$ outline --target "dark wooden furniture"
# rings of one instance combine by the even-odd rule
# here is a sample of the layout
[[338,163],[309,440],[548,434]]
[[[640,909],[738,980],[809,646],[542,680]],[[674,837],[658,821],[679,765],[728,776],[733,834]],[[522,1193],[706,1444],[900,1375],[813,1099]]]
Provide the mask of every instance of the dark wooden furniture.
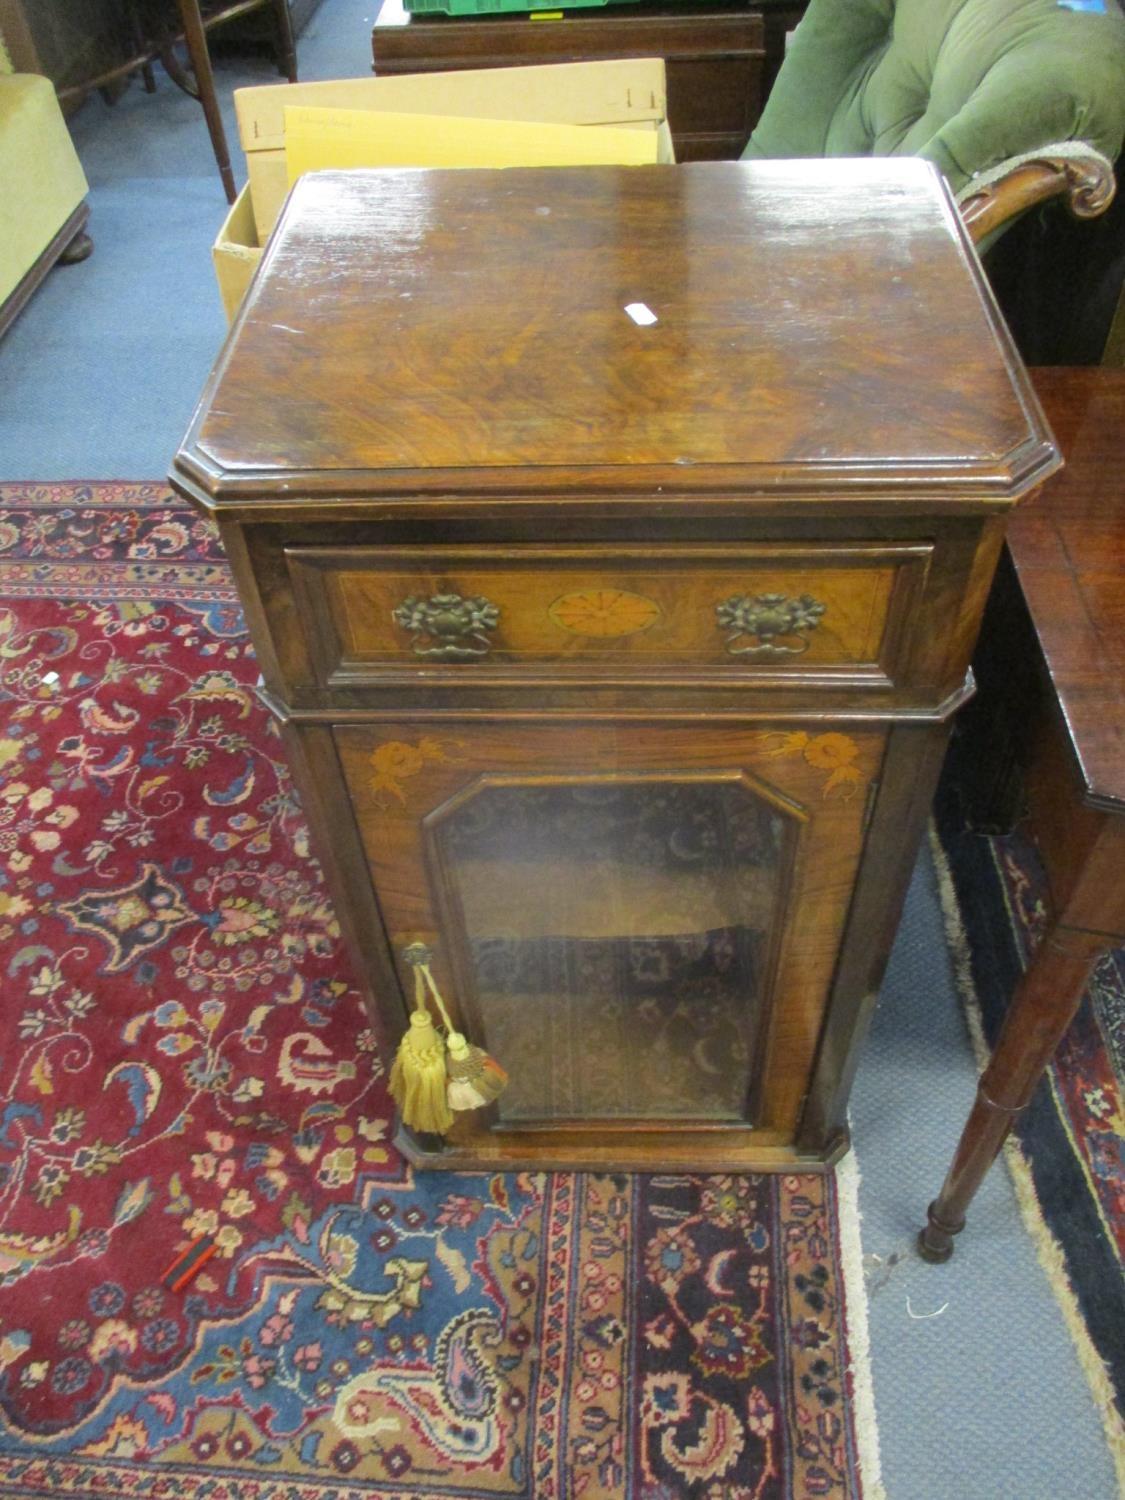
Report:
[[173,468],[172,484],[218,520],[240,587],[264,678],[372,1008],[392,1043],[402,1033],[412,977],[402,951],[419,940],[434,951],[436,977],[468,1033],[509,1067],[513,1084],[497,1105],[459,1118],[446,1143],[400,1131],[401,1146],[419,1165],[743,1169],[829,1164],[847,1147],[845,1102],[968,667],[1009,506],[1056,466],[1056,452],[938,174],[906,160],[462,172],[314,173],[298,183]]
[[0,0],[0,32],[15,71],[47,76],[59,90],[111,68],[119,59],[121,35],[121,0]]
[[986,626],[988,657],[982,664],[982,697],[989,734],[981,754],[993,763],[1000,790],[1009,785],[1005,736],[1024,768],[1029,818],[1049,876],[1053,918],[1011,1000],[1003,1026],[945,1185],[930,1211],[920,1242],[923,1255],[934,1262],[948,1259],[972,1198],[1018,1115],[1026,1107],[1084,992],[1092,965],[1125,937],[1125,370],[1091,368],[1037,370],[1035,379],[1068,466],[1016,514],[1008,532],[1008,566],[1001,572]]
[[[229,27],[225,26],[219,38],[220,44],[240,47],[248,42],[259,44],[270,42],[268,28],[262,24],[264,17],[260,13],[234,21]],[[288,0],[292,28],[295,37],[299,37],[321,4],[323,0]]]
[[1082,221],[1099,218],[1111,206],[1116,193],[1116,181],[1113,171],[1102,158],[1093,156],[1053,156],[1046,154],[1039,159],[1021,162],[994,183],[960,201],[959,209],[975,243],[980,244],[996,231],[1040,205],[1059,199],[1073,218]]
[[[783,21],[797,18],[803,6],[774,6],[763,14],[762,9],[720,2],[687,6],[628,5],[566,12],[559,20],[531,20],[528,15],[483,16],[466,19],[437,16],[415,17],[404,27],[375,27],[372,34],[374,69],[378,75],[652,56],[666,59],[669,121],[678,161],[731,158],[738,156],[759,116],[784,43]],[[779,53],[777,59],[767,55],[767,39]]]
[[[201,8],[200,0],[176,0],[178,31],[166,0],[133,0],[126,6],[130,45],[126,49],[127,55],[102,72],[58,91],[62,104],[141,71],[148,92],[154,92],[153,63],[159,60],[175,83],[201,103],[227,201],[233,203],[238,195],[215,86],[207,39],[210,30],[269,5],[277,29],[279,70],[292,82],[297,82],[296,45],[288,0],[228,0]],[[180,42],[186,43],[190,72],[182,67],[175,51]]]

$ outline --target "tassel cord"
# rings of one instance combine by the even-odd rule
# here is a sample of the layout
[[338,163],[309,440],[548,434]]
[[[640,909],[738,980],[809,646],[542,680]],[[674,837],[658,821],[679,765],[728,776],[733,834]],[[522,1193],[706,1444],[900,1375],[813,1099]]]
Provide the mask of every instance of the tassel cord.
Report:
[[432,975],[429,964],[418,964],[415,969],[416,1003],[420,1008],[425,1008],[425,993],[427,989],[438,1010],[441,1021],[448,1034],[447,1039],[461,1035],[453,1025],[441,994]]

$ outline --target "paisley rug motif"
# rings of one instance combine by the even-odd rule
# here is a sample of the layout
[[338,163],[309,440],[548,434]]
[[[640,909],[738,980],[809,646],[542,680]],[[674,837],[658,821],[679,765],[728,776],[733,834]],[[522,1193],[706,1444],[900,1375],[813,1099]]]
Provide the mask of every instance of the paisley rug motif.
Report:
[[[767,1500],[862,1496],[849,1362],[838,1190],[830,1178],[411,1173],[388,1143],[391,1116],[378,1042],[363,1013],[272,723],[252,692],[257,671],[214,531],[160,485],[0,485],[0,1125],[0,1493],[231,1500],[561,1496]],[[166,1267],[199,1235],[212,1236],[217,1253],[180,1292],[163,1284]]]

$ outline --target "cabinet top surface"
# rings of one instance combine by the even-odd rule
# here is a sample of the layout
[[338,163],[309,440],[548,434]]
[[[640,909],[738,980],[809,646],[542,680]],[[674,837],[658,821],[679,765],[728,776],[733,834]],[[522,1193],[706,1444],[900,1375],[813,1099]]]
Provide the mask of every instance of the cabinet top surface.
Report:
[[385,496],[617,493],[702,501],[714,495],[829,499],[840,492],[897,500],[922,491],[936,507],[959,496],[1009,504],[1057,463],[1052,439],[938,175],[925,162],[903,159],[489,171],[382,171],[311,174],[297,185],[178,455],[173,478],[204,503],[234,509],[291,495],[338,500]]

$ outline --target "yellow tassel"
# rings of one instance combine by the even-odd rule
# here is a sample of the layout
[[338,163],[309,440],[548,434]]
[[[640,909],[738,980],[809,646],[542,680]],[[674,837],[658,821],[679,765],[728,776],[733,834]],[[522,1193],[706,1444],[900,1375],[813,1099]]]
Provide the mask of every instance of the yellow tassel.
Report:
[[419,1131],[444,1134],[454,1122],[447,1098],[445,1048],[427,1010],[415,1010],[410,1016],[410,1025],[400,1044],[391,1072],[389,1088],[406,1125]]
[[[452,1112],[479,1109],[497,1098],[508,1084],[508,1074],[486,1051],[470,1043],[454,1028],[440,992],[429,968],[431,952],[423,943],[412,943],[403,950],[402,957],[414,970],[415,1005],[409,1030],[400,1045],[391,1074],[390,1090],[408,1127],[443,1134],[453,1123]],[[444,1044],[431,1019],[427,1004],[427,990],[447,1031]]]
[[480,1047],[470,1044],[462,1034],[451,1030],[446,1039],[448,1050],[448,1073],[447,1096],[450,1107],[455,1111],[465,1111],[480,1108],[498,1098],[508,1084],[508,1074],[494,1058]]

